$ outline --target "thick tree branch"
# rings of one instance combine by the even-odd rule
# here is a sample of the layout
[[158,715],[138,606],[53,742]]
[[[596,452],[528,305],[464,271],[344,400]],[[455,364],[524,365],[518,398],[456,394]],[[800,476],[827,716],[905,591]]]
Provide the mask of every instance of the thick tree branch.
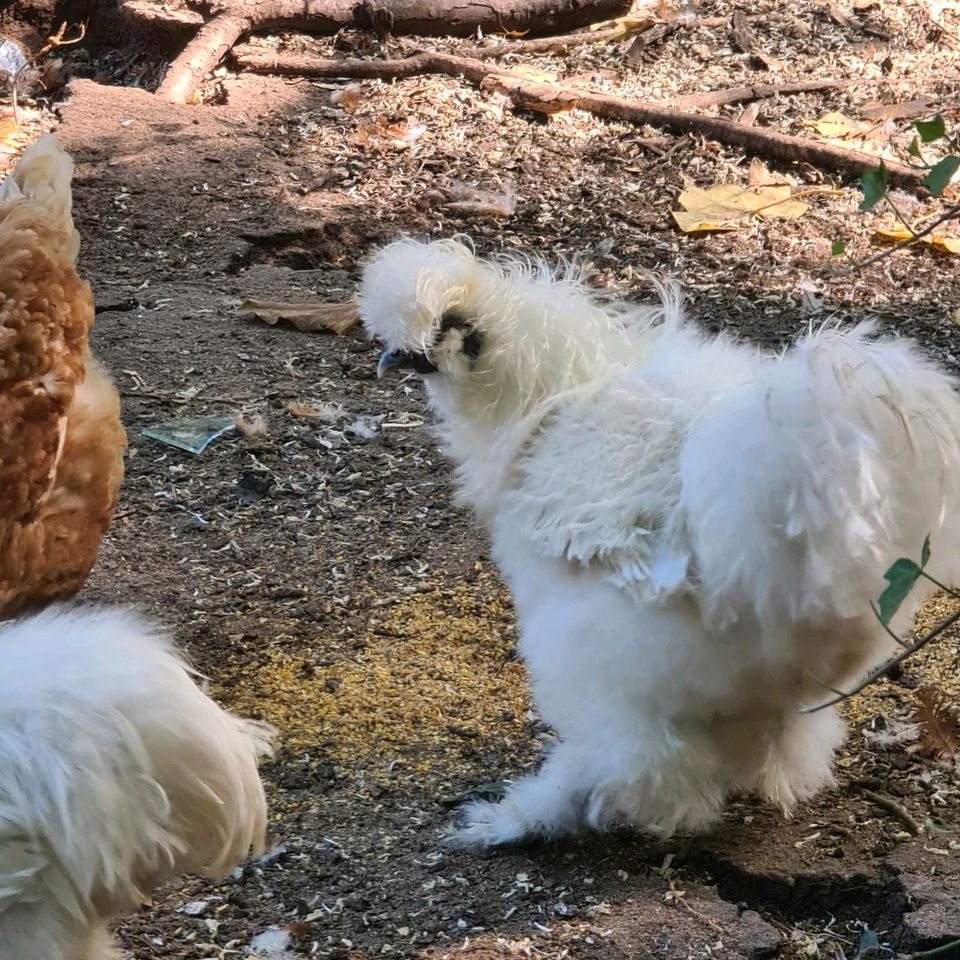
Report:
[[[685,112],[674,106],[595,93],[575,87],[534,81],[501,67],[475,59],[433,52],[423,52],[405,59],[382,61],[352,60],[330,60],[266,53],[250,48],[238,48],[235,53],[238,65],[253,72],[306,77],[334,77],[390,80],[431,73],[462,77],[478,86],[500,90],[520,105],[546,113],[577,107],[600,117],[639,125],[648,124],[678,134],[698,135],[769,158],[790,162],[807,162],[823,168],[857,176],[877,166],[877,158],[872,155],[807,138],[784,134],[767,128],[749,127],[726,119]],[[913,190],[922,189],[923,172],[899,163],[887,162],[888,181]]]
[[[541,36],[567,31],[627,14],[632,0],[447,0],[267,0],[227,0],[215,7],[217,13],[205,23],[180,55],[171,64],[158,92],[176,102],[187,102],[202,77],[212,70],[243,34],[273,28],[298,29],[317,34],[332,34],[341,28],[353,26],[401,35],[435,36],[440,35],[471,36],[479,29],[486,33],[513,31]],[[128,13],[132,16],[138,8],[132,7]]]
[[225,13],[215,17],[203,26],[168,70],[156,93],[160,96],[178,103],[187,103],[205,75],[229,52],[242,35],[250,31],[252,22],[247,18]]

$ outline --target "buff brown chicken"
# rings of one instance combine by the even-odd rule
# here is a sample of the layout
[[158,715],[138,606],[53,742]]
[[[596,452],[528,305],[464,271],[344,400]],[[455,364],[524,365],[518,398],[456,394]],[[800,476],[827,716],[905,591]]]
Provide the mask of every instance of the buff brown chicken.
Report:
[[120,423],[118,394],[107,373],[89,351],[87,337],[95,314],[90,284],[78,277],[75,266],[80,241],[71,216],[73,163],[53,134],[44,135],[25,152],[12,175],[0,185],[0,619],[74,595],[87,579],[114,509],[123,473],[124,431]]

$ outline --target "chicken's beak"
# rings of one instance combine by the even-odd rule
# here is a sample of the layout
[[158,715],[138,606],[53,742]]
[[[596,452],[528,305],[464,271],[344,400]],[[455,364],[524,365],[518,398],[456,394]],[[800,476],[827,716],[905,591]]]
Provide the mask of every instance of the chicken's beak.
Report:
[[388,350],[383,352],[379,360],[377,368],[377,375],[378,379],[383,377],[387,372],[394,368],[398,368],[402,366],[407,356],[403,351],[390,351]]
[[389,371],[395,368],[399,369],[410,368],[421,374],[435,373],[438,369],[434,363],[423,354],[416,354],[404,351],[393,351],[387,350],[382,354],[377,367],[377,377],[381,378]]

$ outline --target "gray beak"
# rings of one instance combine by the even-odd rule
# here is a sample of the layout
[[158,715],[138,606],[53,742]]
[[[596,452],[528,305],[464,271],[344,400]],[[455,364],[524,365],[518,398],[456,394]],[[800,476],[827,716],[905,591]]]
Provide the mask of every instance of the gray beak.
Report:
[[377,366],[377,378],[381,378],[392,369],[402,366],[404,362],[407,358],[407,354],[401,351],[391,351],[387,350],[382,353]]
[[437,367],[430,359],[423,354],[416,354],[403,351],[388,351],[383,353],[378,363],[377,370],[377,375],[379,379],[387,372],[395,368],[401,369],[409,368],[423,375],[437,372]]

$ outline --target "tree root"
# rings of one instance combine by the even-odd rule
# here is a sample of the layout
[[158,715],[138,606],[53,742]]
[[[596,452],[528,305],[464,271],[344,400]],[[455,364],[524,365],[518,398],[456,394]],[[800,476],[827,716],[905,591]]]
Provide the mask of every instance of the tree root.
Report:
[[[869,154],[804,137],[785,134],[772,129],[748,126],[722,118],[687,112],[670,105],[596,93],[572,86],[534,81],[507,69],[476,59],[435,52],[422,52],[405,59],[376,61],[352,59],[328,60],[284,54],[269,54],[245,47],[234,51],[238,65],[252,72],[303,77],[332,77],[391,80],[432,73],[461,77],[484,89],[495,89],[509,96],[518,106],[548,114],[578,108],[602,118],[662,128],[676,135],[694,134],[771,159],[792,162],[806,162],[822,168],[858,177],[878,166],[878,158]],[[888,182],[916,191],[924,189],[922,181],[925,171],[887,160]]]

